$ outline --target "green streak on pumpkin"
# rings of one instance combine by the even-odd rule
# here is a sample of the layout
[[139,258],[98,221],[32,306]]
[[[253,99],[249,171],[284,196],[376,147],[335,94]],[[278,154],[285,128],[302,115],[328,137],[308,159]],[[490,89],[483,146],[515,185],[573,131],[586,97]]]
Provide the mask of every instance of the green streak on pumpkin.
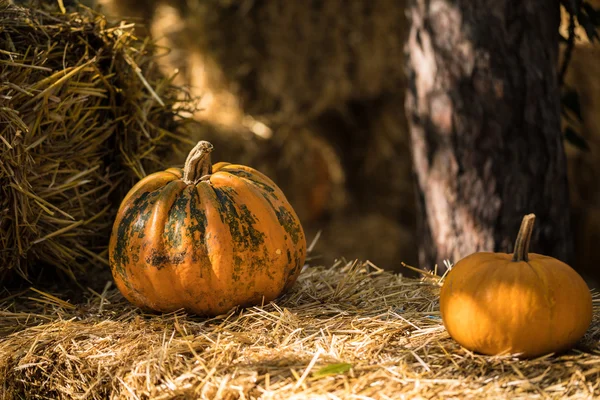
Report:
[[235,176],[242,178],[252,184],[265,191],[274,198],[279,199],[275,193],[275,189],[268,185],[255,179],[254,175],[246,171],[242,170],[226,170],[228,171],[223,171]]
[[212,187],[218,199],[218,209],[221,219],[229,228],[234,245],[236,249],[243,250],[257,251],[264,243],[265,239],[265,234],[254,227],[254,225],[257,221],[245,204],[238,204],[240,212],[238,213],[234,196],[236,193],[234,189],[230,188],[222,188]]
[[284,206],[280,206],[279,209],[276,208],[269,197],[270,196],[277,200],[279,200],[275,193],[275,189],[266,184],[256,180],[252,174],[242,170],[228,170],[223,172],[225,172],[241,178],[256,186],[267,201],[276,214],[279,222],[284,228],[286,232],[290,235],[294,244],[298,244],[301,234],[301,229],[293,216]]
[[124,282],[127,282],[126,275],[126,266],[130,261],[130,256],[135,260],[139,260],[139,255],[140,247],[132,248],[130,244],[130,240],[136,233],[139,239],[144,237],[144,230],[152,212],[152,206],[160,194],[160,190],[142,193],[138,198],[133,201],[131,206],[126,210],[118,226],[115,247],[112,255],[113,269],[123,277]]
[[[233,242],[233,268],[232,279],[239,282],[245,271],[251,275],[255,274],[259,271],[264,271],[270,279],[274,279],[268,265],[267,249],[265,245],[265,239],[266,235],[262,232],[256,229],[254,225],[259,222],[246,205],[236,202],[236,192],[233,188],[227,187],[220,188],[212,187],[218,199],[218,210],[222,221],[228,226]],[[248,252],[244,263],[244,258],[238,255],[239,252]],[[262,255],[258,256],[255,254],[262,249]]]
[[[192,244],[193,249],[192,260],[195,262],[199,261],[201,252],[197,250],[206,244],[206,237],[207,219],[205,211],[201,207],[201,202],[199,193],[193,186],[192,188],[189,201],[190,205],[190,219],[187,228],[186,234]],[[201,275],[202,277],[202,271],[200,271]]]
[[263,248],[263,253],[262,257],[257,259],[257,262],[264,266],[267,276],[272,280],[276,279],[275,278],[272,273],[272,269],[268,267],[272,265],[272,261],[269,260],[269,256],[265,245]]
[[302,234],[301,228],[294,217],[291,212],[287,210],[284,206],[276,207],[266,193],[261,191],[262,196],[269,204],[275,213],[279,223],[290,236],[294,244],[298,244]]
[[242,271],[242,266],[243,262],[242,258],[237,255],[234,255],[233,260],[234,261],[233,268],[232,279],[236,282],[240,280]]
[[296,220],[293,216],[284,206],[280,206],[279,210],[275,210],[279,223],[283,226],[285,230],[291,237],[294,244],[298,244],[301,234],[301,229]]
[[187,215],[187,206],[189,202],[188,198],[185,193],[181,193],[174,202],[168,214],[164,229],[163,237],[165,242],[165,245],[173,248],[180,247],[182,240],[182,227],[184,226]]
[[[182,244],[184,235],[190,239],[189,241],[192,245],[192,259],[197,262],[200,258],[198,254],[197,246],[203,246],[207,223],[205,212],[199,208],[200,204],[200,199],[197,191],[194,186],[188,186],[176,198],[169,211],[163,234],[165,248],[162,250],[153,250],[150,255],[145,259],[146,263],[160,270],[167,266],[176,266],[184,262],[188,249],[177,251]],[[188,204],[189,206],[189,219],[187,222],[188,212]]]
[[144,260],[146,264],[155,268],[160,269],[181,264],[185,259],[186,250],[181,250],[178,248],[181,244],[181,227],[185,222],[187,199],[182,194],[181,181],[174,180],[169,182],[157,191],[159,195],[150,211],[153,214],[156,210],[156,202],[162,207],[166,207],[169,203],[169,208],[168,213],[162,226],[162,232],[156,232],[161,234],[161,238],[158,242],[148,243],[144,249],[148,252]]
[[139,246],[132,247],[131,255],[133,263],[137,264],[138,263],[140,259],[140,255],[141,245],[137,245]]
[[172,255],[168,250],[161,251],[153,249],[151,253],[145,260],[147,264],[151,265],[159,270],[165,267],[173,265],[177,265],[183,263],[185,259],[186,251],[179,252]]

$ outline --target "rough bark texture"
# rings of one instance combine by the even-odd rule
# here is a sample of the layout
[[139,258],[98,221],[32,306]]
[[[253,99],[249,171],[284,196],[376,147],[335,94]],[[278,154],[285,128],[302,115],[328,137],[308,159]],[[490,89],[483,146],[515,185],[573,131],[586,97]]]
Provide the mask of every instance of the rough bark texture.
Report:
[[422,267],[430,268],[448,258],[454,262],[475,251],[496,251],[511,252],[523,215],[534,212],[537,217],[531,245],[531,252],[551,255],[569,263],[572,250],[565,158],[560,128],[559,99],[557,72],[559,5],[557,1],[428,0],[412,0],[409,5],[411,28],[407,45],[409,83],[406,106],[410,128],[421,218],[419,260]]

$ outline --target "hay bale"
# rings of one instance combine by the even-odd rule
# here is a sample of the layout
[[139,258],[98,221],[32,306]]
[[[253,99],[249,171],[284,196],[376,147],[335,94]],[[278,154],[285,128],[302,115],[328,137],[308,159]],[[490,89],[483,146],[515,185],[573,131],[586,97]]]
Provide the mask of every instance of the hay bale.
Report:
[[28,291],[0,301],[0,398],[8,400],[27,399],[238,399],[350,399],[354,398],[477,399],[579,399],[600,397],[600,361],[600,301],[594,296],[594,320],[585,338],[572,350],[560,356],[547,356],[532,360],[482,356],[463,349],[450,338],[440,319],[438,301],[440,278],[410,279],[385,272],[369,263],[340,261],[331,267],[307,267],[289,293],[275,302],[208,319],[189,316],[181,312],[162,315],[145,314],[125,301],[117,290],[107,287],[76,303],[60,292]]
[[175,134],[184,120],[176,120],[175,99],[182,97],[169,81],[158,75],[154,64],[153,45],[149,40],[138,40],[133,34],[133,26],[110,27],[103,16],[86,9],[78,13],[55,13],[19,7],[0,1],[0,188],[0,277],[14,270],[23,278],[35,279],[43,265],[49,265],[73,277],[88,265],[106,263],[105,252],[113,219],[122,195],[138,179],[160,167],[162,154],[175,142]]

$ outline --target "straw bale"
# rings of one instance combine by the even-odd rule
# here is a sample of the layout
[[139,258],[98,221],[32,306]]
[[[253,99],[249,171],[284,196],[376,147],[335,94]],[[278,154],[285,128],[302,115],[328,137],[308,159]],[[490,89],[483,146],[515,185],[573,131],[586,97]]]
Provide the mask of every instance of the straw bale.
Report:
[[122,194],[138,179],[161,166],[161,157],[175,143],[178,126],[186,121],[175,118],[179,112],[173,103],[182,97],[168,79],[160,77],[155,68],[152,42],[135,38],[132,25],[109,26],[103,16],[84,8],[64,13],[21,8],[2,0],[0,4],[0,200],[0,277],[14,270],[23,278],[36,279],[46,264],[73,277],[91,264],[106,265],[105,252],[112,222]]
[[438,302],[440,277],[428,275],[421,279],[410,279],[384,271],[367,262],[340,262],[328,267],[306,267],[292,290],[275,302],[208,319],[185,315],[181,312],[162,315],[143,313],[129,304],[110,286],[91,292],[84,300],[72,300],[63,292],[30,290],[0,299],[0,398],[7,399],[147,399],[251,399],[389,399],[481,399],[592,398],[600,396],[600,300],[594,295],[594,320],[585,338],[567,354],[522,361],[509,357],[490,357],[474,354],[460,347],[449,337],[440,320]]

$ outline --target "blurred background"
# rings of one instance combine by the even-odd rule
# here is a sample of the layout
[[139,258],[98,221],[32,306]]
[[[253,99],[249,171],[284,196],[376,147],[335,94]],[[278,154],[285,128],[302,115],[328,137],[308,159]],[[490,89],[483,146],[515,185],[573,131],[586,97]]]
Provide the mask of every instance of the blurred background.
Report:
[[[321,257],[313,262],[329,264],[337,257],[368,259],[382,268],[397,269],[401,262],[416,263],[414,199],[410,150],[404,111],[404,77],[403,50],[406,28],[403,3],[395,0],[335,0],[322,2],[258,1],[141,1],[101,0],[102,11],[115,21],[123,19],[139,22],[139,35],[151,35],[165,50],[159,61],[161,70],[167,77],[177,73],[174,83],[187,87],[192,94],[199,97],[199,109],[193,117],[201,123],[190,134],[191,140],[209,139],[215,146],[214,159],[250,165],[267,174],[281,187],[303,222],[309,242],[321,231],[313,253]],[[172,164],[181,164],[188,148],[173,152]]]
[[[150,37],[158,42],[161,55],[157,61],[160,72],[198,98],[198,110],[191,115],[197,122],[188,131],[188,144],[173,147],[168,157],[169,164],[181,165],[192,144],[201,139],[211,141],[215,145],[214,161],[227,161],[249,165],[267,174],[282,188],[303,222],[309,243],[321,232],[313,253],[320,257],[312,263],[329,264],[337,257],[368,259],[381,268],[400,271],[402,262],[417,265],[417,251],[415,198],[410,145],[404,109],[405,76],[404,47],[407,26],[404,1],[390,0],[336,0],[305,2],[278,0],[90,0],[82,3],[98,8],[116,23],[122,20],[135,22],[137,35]],[[577,111],[564,110],[563,128],[585,140],[585,146],[566,142],[573,228],[576,252],[576,267],[592,283],[600,274],[597,265],[600,257],[593,249],[600,239],[600,202],[598,184],[600,173],[600,48],[588,42],[584,34],[577,37],[563,88],[577,95]],[[564,12],[560,32],[567,37],[568,18]],[[600,1],[591,1],[598,8]]]
[[[203,124],[190,136],[194,139],[209,139],[216,145],[215,158],[245,163],[267,173],[281,186],[303,221],[309,240],[322,231],[315,250],[325,265],[337,257],[369,259],[381,268],[399,270],[401,261],[417,264],[416,217],[410,146],[404,111],[404,44],[407,27],[404,2],[391,0],[331,0],[306,3],[281,0],[193,0],[168,1],[98,0],[105,13],[116,20],[124,18],[140,22],[139,35],[150,35],[166,49],[159,66],[165,75],[177,74],[176,82],[200,97],[201,109],[193,116]],[[564,113],[563,130],[569,128],[585,139],[587,148],[566,141],[577,267],[594,281],[599,259],[593,248],[600,239],[600,198],[597,184],[600,172],[599,146],[600,130],[600,48],[589,43],[580,26],[576,30],[577,38],[563,87],[578,95],[580,119]],[[561,33],[568,37],[568,16],[563,9]],[[173,163],[181,163],[183,154],[174,154]],[[600,1],[590,3],[598,9]]]

